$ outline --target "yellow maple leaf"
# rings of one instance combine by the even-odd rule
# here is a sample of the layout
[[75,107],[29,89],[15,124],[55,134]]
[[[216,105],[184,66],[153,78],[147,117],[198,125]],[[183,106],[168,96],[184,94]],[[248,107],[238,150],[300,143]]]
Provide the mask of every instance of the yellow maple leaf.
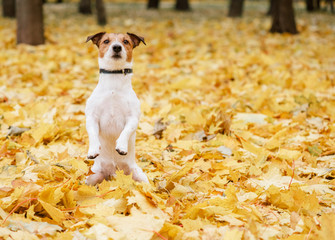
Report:
[[39,199],[50,204],[54,206],[58,203],[60,202],[64,195],[63,190],[62,192],[61,188],[49,187],[45,188],[39,193]]
[[44,200],[39,200],[39,201],[44,209],[57,224],[62,224],[62,222],[65,218],[65,217],[64,213],[57,208],[48,203],[43,201]]

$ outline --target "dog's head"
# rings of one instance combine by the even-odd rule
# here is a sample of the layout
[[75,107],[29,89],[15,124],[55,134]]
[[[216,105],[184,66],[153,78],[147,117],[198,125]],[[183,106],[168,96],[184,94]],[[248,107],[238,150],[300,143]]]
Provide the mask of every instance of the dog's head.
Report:
[[132,33],[122,34],[109,33],[101,32],[93,35],[88,36],[86,42],[91,41],[96,44],[99,49],[99,63],[100,67],[103,67],[109,69],[119,69],[123,67],[132,63],[132,50],[142,42],[145,44],[144,38],[136,35]]

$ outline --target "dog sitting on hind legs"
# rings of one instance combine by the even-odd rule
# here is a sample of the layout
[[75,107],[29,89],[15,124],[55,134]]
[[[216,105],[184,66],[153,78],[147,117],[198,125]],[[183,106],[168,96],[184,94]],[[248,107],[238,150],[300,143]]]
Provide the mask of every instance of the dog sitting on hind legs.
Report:
[[131,80],[133,74],[132,67],[132,57],[133,49],[141,43],[145,44],[144,38],[131,33],[123,34],[101,32],[88,37],[86,42],[91,41],[98,47],[99,53],[98,59],[100,71],[99,82],[91,95],[87,100],[85,112],[86,118],[86,127],[89,138],[89,142],[88,159],[94,159],[94,164],[91,169],[93,174],[87,177],[86,182],[89,185],[94,185],[114,175],[117,169],[123,170],[125,174],[132,174],[133,179],[137,181],[148,182],[148,178],[137,164],[135,160],[135,146],[136,130],[138,125],[140,114],[140,103],[132,87]]

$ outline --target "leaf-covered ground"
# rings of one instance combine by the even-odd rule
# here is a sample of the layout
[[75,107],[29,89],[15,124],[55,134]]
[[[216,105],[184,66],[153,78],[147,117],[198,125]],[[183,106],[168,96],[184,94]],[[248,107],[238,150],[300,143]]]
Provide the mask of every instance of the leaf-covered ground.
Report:
[[[146,11],[144,4],[126,4],[108,5],[109,25],[104,28],[98,27],[94,17],[77,15],[77,4],[45,5],[45,25],[47,44],[36,47],[15,45],[15,21],[0,18],[0,112],[1,118],[0,173],[0,239],[164,239],[328,239],[334,239],[335,219],[334,207],[335,201],[335,121],[335,28],[333,16],[317,13],[309,15],[298,10],[297,21],[300,34],[296,36],[269,34],[270,19],[264,16],[266,5],[246,5],[247,11],[242,19],[227,19],[224,4],[194,4],[192,13],[177,13],[170,10]],[[90,43],[85,44],[86,36],[102,30],[113,32],[134,32],[145,37],[147,45],[135,49],[133,86],[142,103],[142,115],[137,134],[137,160],[149,178],[150,184],[137,183],[120,171],[115,178],[94,187],[86,186],[84,182],[92,162],[86,159],[88,144],[84,112],[85,102],[97,83],[98,72],[96,47]]]

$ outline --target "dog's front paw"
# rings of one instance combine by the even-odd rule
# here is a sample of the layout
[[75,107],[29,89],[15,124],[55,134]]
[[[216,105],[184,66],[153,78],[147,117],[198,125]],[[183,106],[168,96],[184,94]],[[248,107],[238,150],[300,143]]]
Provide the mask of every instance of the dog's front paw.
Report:
[[120,149],[122,148],[116,148],[116,151],[121,155],[127,155],[127,151],[125,150]]
[[87,156],[88,159],[94,159],[99,156],[99,153],[89,153]]
[[121,155],[127,155],[128,148],[128,144],[124,141],[122,141],[119,137],[119,140],[118,138],[116,142],[116,146],[115,150]]
[[99,157],[100,151],[100,147],[93,149],[89,149],[87,157],[89,159],[95,159],[98,155]]

